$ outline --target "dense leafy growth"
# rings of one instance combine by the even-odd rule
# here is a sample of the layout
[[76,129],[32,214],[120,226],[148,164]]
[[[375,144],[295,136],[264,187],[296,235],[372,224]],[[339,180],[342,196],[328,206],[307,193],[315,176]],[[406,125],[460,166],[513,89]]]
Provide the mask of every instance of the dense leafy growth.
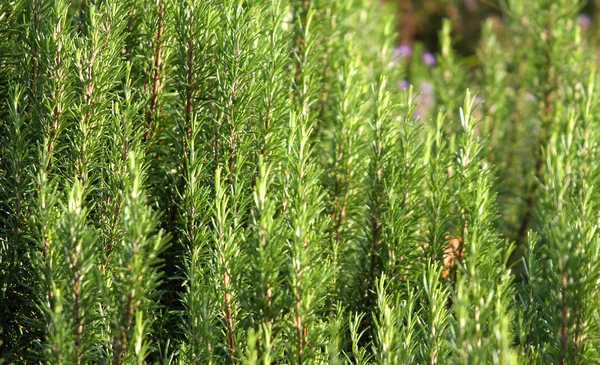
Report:
[[[371,364],[585,364],[600,359],[600,244],[598,235],[600,194],[599,106],[595,60],[577,20],[578,5],[570,0],[505,0],[501,27],[486,22],[478,51],[479,67],[470,70],[453,49],[450,22],[440,32],[440,55],[418,54],[423,63],[409,62],[411,49],[394,47],[396,27],[387,7],[375,0],[80,0],[0,0],[0,363],[82,364],[87,363],[272,364]],[[402,81],[409,74],[429,75],[421,96]]]

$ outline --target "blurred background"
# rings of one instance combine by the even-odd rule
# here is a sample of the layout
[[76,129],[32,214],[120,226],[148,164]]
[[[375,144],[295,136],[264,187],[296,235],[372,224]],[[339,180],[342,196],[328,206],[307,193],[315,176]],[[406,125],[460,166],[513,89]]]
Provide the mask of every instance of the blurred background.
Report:
[[[498,37],[497,45],[501,48],[515,53],[519,46],[511,43],[515,41],[510,37],[510,30],[505,27],[510,24],[504,11],[506,0],[382,0],[397,10],[398,37],[394,54],[394,62],[403,78],[398,82],[398,89],[405,89],[412,85],[419,96],[416,115],[422,118],[429,118],[447,105],[440,103],[439,86],[448,83],[447,73],[463,79],[451,81],[464,87],[461,92],[468,87],[482,97],[486,97],[477,81],[477,74],[481,72],[482,57],[487,57],[482,52],[482,35],[485,26]],[[600,50],[597,46],[600,35],[599,23],[600,15],[600,0],[583,0],[576,16],[586,40],[586,47],[593,47]],[[448,69],[449,64],[443,65],[440,56],[444,53],[441,46],[443,34],[443,24],[447,19],[450,27],[448,34],[451,38],[452,60],[450,66],[456,69]],[[595,52],[596,56],[600,61],[600,52]],[[435,82],[437,73],[439,83]],[[444,77],[438,75],[445,72]]]
[[[439,49],[439,33],[444,17],[453,21],[453,34],[455,38],[455,48],[458,53],[466,57],[473,55],[479,42],[483,22],[488,18],[495,19],[500,28],[502,15],[501,5],[504,0],[385,0],[384,1],[394,3],[398,12],[398,25],[399,44],[410,46],[416,43],[421,43],[424,49],[436,54]],[[584,28],[597,35],[596,19],[600,8],[600,0],[587,0],[583,4],[579,17],[579,21]]]

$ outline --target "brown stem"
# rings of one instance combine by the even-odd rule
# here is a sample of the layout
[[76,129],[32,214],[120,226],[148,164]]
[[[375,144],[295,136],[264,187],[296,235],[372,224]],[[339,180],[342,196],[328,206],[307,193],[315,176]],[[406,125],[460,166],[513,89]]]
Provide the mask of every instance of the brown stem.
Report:
[[303,365],[304,345],[305,340],[304,337],[304,332],[301,315],[300,313],[301,309],[301,300],[299,292],[297,288],[294,288],[294,291],[296,303],[296,312],[295,325],[296,325],[298,353],[297,352],[298,358],[298,365]]
[[146,117],[148,125],[148,130],[145,137],[146,142],[149,140],[152,134],[153,124],[156,114],[158,95],[160,91],[160,80],[162,72],[163,60],[164,16],[164,0],[159,2],[158,17],[158,24],[155,36],[155,40],[156,44],[154,52],[154,58],[152,78],[152,90],[150,98],[150,103]]
[[188,139],[191,139],[191,129],[190,125],[191,121],[191,117],[193,109],[192,95],[193,89],[193,82],[194,70],[193,66],[194,62],[194,40],[190,37],[188,41],[187,68],[187,75],[186,79],[187,83],[186,88],[186,96],[185,119]]
[[336,227],[335,235],[334,239],[336,243],[340,241],[342,229],[344,223],[344,219],[346,214],[346,207],[348,196],[348,192],[345,193],[343,200],[339,213],[337,214]]
[[[64,75],[62,68],[61,70],[62,62],[61,52],[62,50],[62,42],[60,38],[60,34],[62,31],[59,21],[55,35],[57,38],[57,50],[54,62],[56,68],[56,72],[59,79],[62,80]],[[55,89],[56,97],[56,103],[52,115],[52,125],[55,132],[58,128],[58,123],[59,117],[62,111],[62,105],[60,95]],[[58,84],[58,88],[61,88],[62,84]],[[52,147],[52,144],[48,145]]]
[[[132,303],[136,298],[136,292],[135,287],[129,294],[127,298],[127,303],[125,307],[124,322],[124,326],[116,329],[121,331],[116,340],[118,342],[116,351],[113,354],[113,365],[120,365],[122,361],[122,357],[129,339],[129,333],[134,315],[135,307],[132,308]],[[134,256],[136,255],[138,247],[138,242],[134,241],[132,244],[131,250]]]
[[132,319],[133,315],[131,307],[131,304],[133,300],[133,295],[131,294],[127,297],[127,302],[125,310],[124,326],[118,330],[122,331],[116,336],[118,337],[114,340],[117,342],[113,345],[117,347],[115,348],[113,355],[113,365],[121,365],[122,361],[123,354],[127,344],[129,328],[131,327]]
[[232,361],[235,356],[236,352],[236,348],[234,336],[233,325],[233,321],[231,307],[230,280],[228,273],[225,271],[223,275],[223,279],[225,290],[224,301],[225,299],[225,310],[226,322],[228,331],[227,338],[227,345],[230,351],[230,357]]
[[[94,46],[91,51],[91,56],[86,72],[86,82],[84,99],[86,103],[86,111],[84,116],[81,121],[82,126],[90,122],[92,111],[94,104],[94,91],[95,85],[93,79],[93,66],[96,55],[96,50]],[[85,153],[87,142],[88,144],[88,135],[84,135],[83,146],[80,146],[83,150],[81,154],[81,158],[79,159],[77,168],[78,174],[78,180],[83,183],[87,180],[88,174],[87,167],[87,157]]]
[[297,96],[301,96],[299,93],[300,88],[299,84],[302,79],[302,75],[303,71],[302,66],[302,62],[304,55],[305,41],[304,33],[306,30],[308,11],[310,7],[310,3],[309,0],[302,0],[302,8],[300,14],[295,14],[296,20],[299,16],[301,19],[301,28],[296,31],[296,43],[295,48],[297,55],[298,60],[295,66],[295,75],[294,79],[296,84],[296,90]]
[[[63,46],[61,36],[63,30],[60,22],[58,22],[54,31],[53,35],[56,41],[56,53],[54,59],[54,66],[53,75],[57,82],[56,87],[53,91],[53,97],[55,104],[50,116],[51,122],[49,126],[46,126],[48,141],[45,153],[41,157],[41,169],[43,172],[44,180],[46,183],[50,172],[51,159],[54,149],[54,145],[58,137],[59,131],[59,120],[62,113],[62,91],[65,74],[65,70],[63,69],[62,54]],[[38,185],[37,189],[41,196],[41,206],[43,217],[42,229],[43,251],[44,256],[48,261],[48,283],[52,282],[53,270],[53,261],[50,252],[50,243],[46,213],[47,207],[46,196],[41,193],[41,185]],[[53,298],[53,292],[48,286],[48,305],[52,306]],[[39,24],[39,13],[35,11],[34,18]]]
[[[35,100],[37,95],[36,95],[38,71],[39,55],[38,43],[34,40],[32,43],[31,73],[31,81],[30,90],[33,95],[32,100]],[[38,35],[39,29],[40,18],[39,9],[39,1],[34,1],[32,5],[33,9],[33,35]],[[31,101],[27,103],[26,109],[26,113],[29,118],[31,118],[31,112],[32,103]]]

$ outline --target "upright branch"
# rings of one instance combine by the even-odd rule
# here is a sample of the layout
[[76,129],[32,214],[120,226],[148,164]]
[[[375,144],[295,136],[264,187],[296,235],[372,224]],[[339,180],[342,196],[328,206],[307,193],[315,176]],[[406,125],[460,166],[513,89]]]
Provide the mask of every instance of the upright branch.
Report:
[[195,53],[194,55],[195,47],[194,38],[190,36],[187,43],[187,64],[186,87],[185,112],[185,123],[187,127],[186,130],[187,138],[191,140],[191,129],[189,126],[191,122],[192,114],[194,106],[193,104],[194,82],[194,69]]
[[303,65],[304,61],[306,58],[305,54],[306,50],[306,34],[305,34],[309,20],[309,11],[311,8],[310,0],[296,0],[295,6],[293,7],[294,11],[294,20],[299,23],[296,28],[295,37],[295,47],[294,51],[296,56],[294,79],[296,92],[300,92],[299,88],[302,83],[303,70],[305,65]]
[[[32,116],[34,104],[38,97],[38,84],[40,60],[40,48],[36,39],[31,39],[31,57],[30,64],[31,72],[29,76],[30,86],[28,91],[31,96],[31,100],[27,103],[26,110],[27,115]],[[40,0],[33,0],[31,3],[32,12],[31,27],[31,33],[35,35],[39,34],[40,24],[40,17],[41,7]]]
[[228,361],[233,364],[236,353],[235,328],[233,319],[234,315],[234,302],[232,294],[233,288],[232,286],[231,275],[234,269],[231,261],[231,254],[234,248],[232,245],[234,237],[232,237],[233,229],[230,215],[229,202],[229,196],[225,194],[226,187],[222,182],[221,176],[222,172],[220,165],[215,172],[215,215],[213,223],[215,227],[214,236],[216,252],[219,267],[217,272],[220,282],[224,315],[224,319],[226,327],[226,341]]
[[153,39],[154,48],[152,68],[152,76],[150,82],[151,86],[150,98],[146,113],[147,131],[145,138],[145,142],[149,141],[153,134],[153,129],[156,122],[158,106],[158,100],[161,89],[161,83],[163,71],[164,51],[164,47],[163,43],[164,39],[165,13],[165,0],[158,0],[157,19],[157,24]]
[[113,248],[113,260],[117,262],[111,276],[112,286],[106,289],[111,295],[103,299],[109,302],[104,304],[115,309],[110,318],[110,335],[112,364],[117,365],[128,362],[135,358],[144,361],[152,339],[147,336],[148,328],[156,318],[156,302],[157,288],[160,283],[161,274],[158,270],[160,254],[165,248],[167,242],[162,233],[157,227],[158,223],[157,215],[146,203],[146,196],[144,190],[144,176],[138,151],[130,151],[128,158],[129,166],[128,173],[122,178],[124,207],[121,217],[124,232],[120,243]]
[[[460,120],[463,131],[458,140],[454,167],[456,172],[457,210],[461,212],[456,229],[460,230],[457,256],[464,255],[455,275],[455,289],[452,299],[457,320],[461,324],[456,326],[457,343],[461,344],[456,355],[461,362],[487,363],[499,355],[509,363],[516,360],[516,355],[510,345],[498,338],[495,333],[505,330],[506,322],[497,322],[487,327],[483,325],[492,319],[511,316],[510,303],[513,294],[505,261],[512,249],[501,242],[493,224],[498,214],[495,204],[491,181],[492,172],[486,164],[483,154],[486,144],[476,134],[477,121],[474,116],[475,106],[474,98],[467,89],[464,107],[459,109]],[[489,287],[482,283],[492,283]]]
[[524,213],[522,217],[517,235],[517,241],[522,243],[526,236],[533,214],[537,193],[544,170],[545,160],[544,161],[546,146],[547,148],[550,133],[548,132],[553,128],[552,124],[554,119],[553,108],[554,110],[554,91],[557,83],[554,65],[555,61],[552,55],[554,51],[550,18],[543,31],[544,47],[544,62],[548,68],[544,68],[543,89],[540,105],[541,109],[539,114],[542,122],[540,128],[539,146],[535,153],[534,178],[527,199]]
[[36,159],[35,174],[35,185],[37,201],[32,220],[36,227],[34,237],[39,243],[45,266],[43,278],[46,292],[43,302],[45,307],[52,307],[55,295],[51,287],[55,271],[55,264],[56,258],[54,254],[59,247],[53,247],[55,226],[57,222],[56,205],[59,199],[57,188],[65,181],[64,177],[56,173],[60,165],[55,155],[57,150],[60,151],[64,146],[58,146],[62,132],[69,124],[69,110],[74,92],[70,71],[73,60],[66,56],[73,48],[73,42],[71,26],[72,19],[69,15],[67,3],[58,0],[53,7],[40,7],[40,29],[47,29],[40,43],[40,62],[44,66],[39,68],[43,73],[39,79],[46,81],[40,86],[41,98],[39,111],[33,111],[34,115],[39,113],[42,123]]
[[295,334],[295,345],[288,361],[298,364],[309,363],[315,359],[315,337],[319,330],[319,320],[315,313],[323,304],[325,293],[322,288],[328,279],[330,268],[326,265],[325,256],[320,247],[327,224],[321,215],[324,208],[324,192],[320,182],[322,171],[315,161],[311,136],[318,121],[316,113],[310,108],[318,99],[318,93],[322,88],[322,76],[315,67],[321,59],[317,50],[318,38],[322,34],[318,24],[320,19],[327,19],[319,10],[320,2],[300,0],[293,3],[294,41],[292,54],[293,74],[292,106],[288,125],[285,132],[288,136],[286,143],[287,155],[283,164],[285,179],[283,202],[284,206],[283,216],[286,223],[286,231],[290,238],[288,246],[290,299],[294,309],[290,314]]
[[[67,17],[66,11],[56,14],[58,18],[54,27],[53,41],[55,42],[55,49],[53,63],[50,70],[51,76],[55,78],[55,87],[51,92],[54,103],[50,117],[51,121],[50,126],[46,126],[46,132],[49,136],[49,141],[45,152],[48,156],[52,156],[55,147],[55,143],[59,136],[59,121],[63,114],[65,102],[69,100],[64,100],[66,97],[67,87],[67,71],[68,67],[63,59],[64,34],[69,30],[64,29]],[[50,167],[46,165],[46,170]]]
[[343,50],[336,53],[344,56],[345,62],[333,70],[335,77],[335,84],[329,86],[336,98],[336,102],[332,108],[335,115],[333,126],[333,144],[330,157],[332,168],[330,173],[333,180],[332,194],[333,202],[331,215],[334,246],[339,246],[344,240],[342,236],[344,231],[348,230],[348,225],[358,219],[359,211],[357,202],[360,198],[360,191],[359,187],[363,181],[362,171],[354,165],[360,163],[366,151],[366,134],[359,122],[363,115],[363,97],[367,94],[360,78],[359,69],[360,59],[353,55],[354,46],[349,35],[338,39],[336,43],[346,43],[342,46],[335,44]]
[[52,287],[54,294],[54,301],[48,309],[53,320],[47,334],[48,346],[54,362],[81,364],[93,359],[98,362],[96,355],[89,350],[97,339],[95,333],[91,330],[97,323],[98,315],[92,290],[99,285],[96,265],[97,255],[96,237],[86,222],[87,210],[82,204],[85,198],[83,194],[83,188],[80,182],[76,180],[70,190],[68,205],[63,212],[63,218],[57,231],[58,238],[65,244],[64,250],[53,250],[52,254],[56,260],[56,275],[52,277]]
[[369,265],[363,294],[365,298],[369,298],[366,304],[370,308],[376,289],[376,281],[380,274],[382,259],[381,245],[382,235],[382,217],[385,213],[384,198],[385,192],[386,166],[389,151],[390,135],[389,103],[390,101],[389,96],[385,90],[385,82],[381,81],[378,86],[378,89],[374,91],[374,108],[371,123],[373,141],[370,153],[368,172],[370,179],[368,194],[368,208],[367,219],[369,232],[367,236],[369,242],[368,259]]

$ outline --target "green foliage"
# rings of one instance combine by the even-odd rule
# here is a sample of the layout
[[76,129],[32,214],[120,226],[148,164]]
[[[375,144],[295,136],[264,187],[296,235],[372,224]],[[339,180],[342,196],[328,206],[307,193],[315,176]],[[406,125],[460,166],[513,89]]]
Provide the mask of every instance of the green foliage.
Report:
[[[474,71],[455,49],[449,20],[442,24],[439,55],[421,61],[416,46],[411,57],[393,47],[395,24],[389,7],[373,0],[238,0],[0,1],[0,363],[327,364],[449,364],[592,363],[600,357],[598,205],[600,201],[597,73],[590,40],[575,19],[580,6],[569,1],[505,1],[501,24],[486,21]],[[398,83],[408,76],[428,84],[405,87]]]

